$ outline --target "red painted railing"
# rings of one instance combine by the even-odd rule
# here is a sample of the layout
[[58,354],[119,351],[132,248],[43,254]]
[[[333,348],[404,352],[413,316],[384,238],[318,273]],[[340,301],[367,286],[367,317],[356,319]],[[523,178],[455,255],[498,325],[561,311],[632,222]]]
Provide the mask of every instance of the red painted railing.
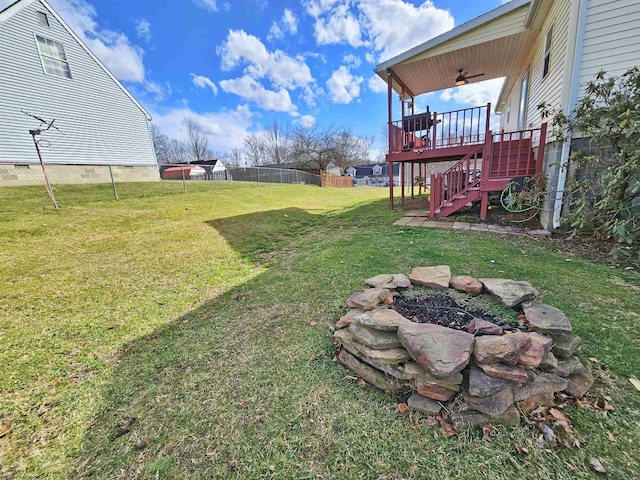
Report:
[[451,201],[465,194],[471,189],[478,187],[482,178],[482,160],[485,147],[484,143],[477,147],[446,171],[440,175],[431,174],[431,181],[430,204],[431,216],[435,217],[435,211]]
[[430,112],[406,116],[402,120],[391,122],[389,130],[389,153],[410,150],[415,148],[426,149],[436,149],[460,146],[481,144],[485,142],[485,133],[489,130],[491,107],[489,102],[486,106],[475,107],[442,113]]
[[[458,198],[462,197],[472,189],[482,189],[482,182],[494,180],[509,180],[515,177],[524,176],[531,176],[542,172],[546,140],[547,124],[545,123],[540,128],[523,130],[514,132],[491,134],[490,130],[484,142],[443,173],[438,175],[431,174],[430,214],[433,219],[436,215],[436,211]],[[496,185],[489,183],[486,190]]]

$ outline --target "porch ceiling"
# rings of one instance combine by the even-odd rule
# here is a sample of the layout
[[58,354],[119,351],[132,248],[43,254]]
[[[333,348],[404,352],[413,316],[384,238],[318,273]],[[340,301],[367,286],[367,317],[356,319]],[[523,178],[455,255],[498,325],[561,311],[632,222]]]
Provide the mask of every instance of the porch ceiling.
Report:
[[[502,77],[509,77],[518,73],[519,68],[538,32],[552,2],[548,0],[514,0],[502,6],[425,43],[407,51],[377,66],[375,72],[386,81],[388,69],[392,70],[415,96],[453,87],[460,68],[470,76],[483,73],[485,75],[470,80],[471,83]],[[400,94],[402,88],[395,80],[392,88]]]

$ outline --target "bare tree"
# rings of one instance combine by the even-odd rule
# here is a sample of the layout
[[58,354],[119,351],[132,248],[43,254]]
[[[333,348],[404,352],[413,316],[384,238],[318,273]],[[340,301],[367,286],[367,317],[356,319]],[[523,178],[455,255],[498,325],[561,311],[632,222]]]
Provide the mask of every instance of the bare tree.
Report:
[[168,163],[169,159],[169,145],[170,141],[168,137],[160,132],[160,130],[158,126],[152,123],[149,128],[154,148],[156,155],[157,162],[160,164]]
[[237,148],[232,148],[223,158],[223,162],[225,166],[232,167],[240,167],[243,163],[242,161],[243,153],[241,149]]
[[244,145],[245,159],[248,165],[253,166],[257,166],[265,164],[266,154],[263,143],[260,138],[256,135],[250,135],[244,138]]
[[167,154],[167,159],[168,163],[184,163],[188,158],[188,149],[186,144],[182,141],[173,138],[169,140]]
[[263,144],[265,153],[270,162],[278,164],[289,162],[291,154],[291,145],[288,133],[288,128],[281,128],[275,119],[270,126],[260,134],[260,139]]
[[204,131],[204,128],[198,120],[191,118],[186,119],[187,135],[187,148],[188,156],[190,161],[200,161],[207,160],[211,154],[208,145],[208,139]]
[[372,143],[371,139],[355,136],[349,130],[330,126],[325,128],[315,124],[310,127],[296,126],[292,133],[292,150],[295,160],[322,171],[334,166],[344,169],[351,165],[368,162]]

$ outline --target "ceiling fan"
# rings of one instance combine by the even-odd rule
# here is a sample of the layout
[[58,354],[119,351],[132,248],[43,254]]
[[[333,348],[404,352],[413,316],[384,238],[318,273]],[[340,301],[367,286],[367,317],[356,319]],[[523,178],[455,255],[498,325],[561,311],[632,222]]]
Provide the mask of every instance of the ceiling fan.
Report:
[[459,74],[455,80],[455,85],[458,86],[464,85],[468,83],[469,83],[469,79],[476,78],[484,75],[484,73],[477,74],[469,76],[468,75],[468,71],[463,73],[463,69],[459,69],[458,72]]

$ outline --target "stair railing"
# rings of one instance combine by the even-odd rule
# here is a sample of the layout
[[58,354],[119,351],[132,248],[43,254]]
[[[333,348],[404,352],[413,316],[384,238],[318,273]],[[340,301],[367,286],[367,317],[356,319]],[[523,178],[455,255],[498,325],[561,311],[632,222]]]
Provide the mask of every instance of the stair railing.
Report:
[[430,216],[434,219],[436,210],[455,199],[464,195],[471,189],[479,186],[482,174],[482,159],[485,148],[485,143],[479,145],[464,157],[443,173],[437,175],[431,174]]

